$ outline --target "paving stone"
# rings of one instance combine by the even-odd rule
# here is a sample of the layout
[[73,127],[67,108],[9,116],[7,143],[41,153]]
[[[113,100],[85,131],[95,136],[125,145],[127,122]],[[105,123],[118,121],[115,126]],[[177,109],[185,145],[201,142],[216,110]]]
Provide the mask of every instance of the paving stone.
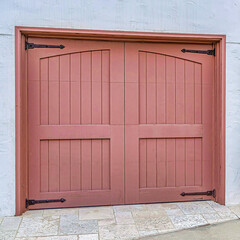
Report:
[[134,205],[129,205],[131,210],[132,211],[136,211],[134,212],[141,211],[147,211],[148,210],[147,205],[148,204],[136,204]]
[[71,235],[67,236],[58,236],[44,237],[38,237],[37,240],[78,240],[78,236],[76,235]]
[[163,209],[162,204],[155,203],[153,204],[146,204],[146,210],[153,211],[164,211],[164,207]]
[[207,202],[215,211],[220,212],[226,212],[230,213],[231,211],[227,206],[221,205],[215,202],[211,201],[207,201]]
[[147,210],[147,205],[145,204],[136,204],[132,205],[123,205],[113,206],[114,213],[115,212],[128,212],[130,211],[134,212],[143,211],[147,211],[148,209]]
[[97,220],[79,220],[77,215],[64,215],[60,217],[60,226],[59,230],[60,234],[64,235],[67,234],[87,234],[98,233],[98,224]]
[[127,212],[131,211],[132,207],[131,209],[131,205],[116,205],[118,206],[113,206],[114,213],[115,212]]
[[142,237],[151,236],[159,234],[158,230],[150,230],[148,231],[139,231],[139,236]]
[[240,205],[236,205],[234,206],[230,206],[229,208],[232,212],[238,216],[239,219],[240,217]]
[[162,203],[161,206],[162,208],[167,209],[179,209],[178,205],[175,203]]
[[105,219],[109,219],[114,218],[113,209],[112,207],[91,207],[87,208],[83,208],[79,209],[79,219],[82,220]]
[[67,236],[57,236],[41,237],[37,237],[21,238],[15,238],[15,240],[78,240],[78,236],[76,235],[71,235]]
[[138,238],[139,236],[139,234],[137,230],[135,225],[110,225],[106,226],[103,226],[99,227],[99,230],[100,240],[106,240],[129,239]]
[[43,212],[45,211],[42,210],[28,210],[30,211],[26,211],[26,212],[22,214],[22,217],[42,217],[43,216]]
[[78,210],[79,212],[78,208],[67,208],[63,209],[48,209],[43,211],[43,216],[55,216],[70,215],[78,215]]
[[165,210],[168,216],[173,215],[184,215],[184,214],[181,209],[177,208],[179,209],[167,209]]
[[174,227],[169,217],[168,216],[164,216],[162,217],[157,217],[139,218],[134,218],[135,223],[138,230],[141,231],[147,231],[158,230],[173,229]]
[[179,231],[179,229],[173,228],[172,229],[168,229],[158,230],[158,233],[161,234],[169,233],[177,231]]
[[134,219],[141,218],[150,218],[163,217],[167,216],[167,213],[164,211],[136,211],[138,212],[134,211],[132,213]]
[[89,234],[87,235],[79,235],[79,240],[98,240],[99,238],[98,239],[98,234]]
[[14,240],[16,235],[16,231],[11,231],[7,230],[9,231],[3,230],[5,231],[0,230],[0,240]]
[[131,212],[115,212],[116,223],[119,224],[134,224],[134,220]]
[[177,204],[179,207],[183,212],[185,214],[193,215],[194,214],[213,213],[215,213],[215,210],[206,202],[182,202],[184,203],[179,203]]
[[207,202],[211,207],[216,208],[220,207],[220,208],[224,205],[220,205],[220,204],[213,201],[207,201]]
[[0,240],[5,239],[10,240],[14,238],[17,232],[17,240],[85,240],[138,239],[136,238],[166,233],[186,228],[190,228],[207,224],[213,224],[231,220],[237,219],[240,214],[240,205],[229,207],[223,206],[211,201],[200,201],[198,202],[187,202],[177,203],[122,205],[111,207],[95,207],[37,210],[27,211],[22,217],[0,217]]
[[19,237],[15,238],[15,240],[37,240],[40,238],[36,237],[22,237],[24,238],[21,237],[17,238]]
[[208,224],[206,220],[200,215],[182,215],[184,216],[179,215],[177,216],[170,216],[171,220],[175,227],[179,229],[190,228],[200,226],[207,224]]
[[0,226],[0,230],[2,231],[17,230],[22,219],[21,217],[5,217],[2,222]]
[[98,225],[100,226],[104,226],[109,225],[116,224],[116,222],[115,218],[111,219],[108,219],[98,220]]
[[52,216],[50,217],[34,217],[30,218],[28,217],[26,218],[24,217],[19,228],[17,235],[17,237],[25,237],[40,236],[44,236],[57,235],[58,231],[59,221],[59,217],[57,216]]
[[231,220],[238,219],[238,218],[233,212],[219,211],[218,213],[222,219],[226,220],[224,221]]
[[165,204],[161,204],[163,209],[164,209],[168,216],[169,215],[184,215],[183,211],[182,211],[176,203],[163,203]]
[[202,214],[202,215],[206,220],[209,224],[213,224],[218,223],[223,221],[223,220],[217,212],[215,213],[210,213]]

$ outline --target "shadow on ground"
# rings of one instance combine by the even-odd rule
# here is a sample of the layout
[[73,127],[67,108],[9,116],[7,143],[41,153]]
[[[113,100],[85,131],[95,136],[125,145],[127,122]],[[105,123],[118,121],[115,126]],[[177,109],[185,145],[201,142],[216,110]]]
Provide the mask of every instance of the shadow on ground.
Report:
[[228,222],[214,225],[209,225],[191,229],[160,235],[151,237],[145,237],[140,239],[145,240],[239,240],[240,238],[240,220],[236,220]]

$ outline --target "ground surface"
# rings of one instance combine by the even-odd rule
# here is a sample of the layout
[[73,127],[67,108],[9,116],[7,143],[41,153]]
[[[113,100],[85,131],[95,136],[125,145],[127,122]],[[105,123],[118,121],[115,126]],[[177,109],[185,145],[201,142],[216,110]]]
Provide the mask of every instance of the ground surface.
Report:
[[[157,238],[147,238],[150,239],[168,239],[166,233],[175,231],[185,229],[239,219],[240,217],[240,206],[228,207],[222,206],[210,201],[204,201],[200,202],[171,203],[157,204],[149,204],[100,207],[71,208],[65,209],[55,209],[28,211],[20,217],[10,217],[0,218],[0,240],[10,240],[14,239],[23,240],[100,240],[133,239],[138,239],[146,236],[159,235]],[[181,231],[176,234],[188,234],[183,231]],[[233,229],[238,228],[234,224]],[[211,228],[207,228],[211,233]],[[192,233],[190,234],[195,234],[195,229]],[[204,238],[207,239],[216,239],[214,238]],[[197,229],[196,231],[202,231]]]
[[228,221],[228,222],[215,225],[201,226],[203,227],[194,228],[176,232],[172,233],[164,234],[152,237],[145,237],[140,239],[145,240],[196,240],[204,240],[208,239],[213,240],[239,240],[240,238],[240,222],[239,220],[236,220],[232,221]]

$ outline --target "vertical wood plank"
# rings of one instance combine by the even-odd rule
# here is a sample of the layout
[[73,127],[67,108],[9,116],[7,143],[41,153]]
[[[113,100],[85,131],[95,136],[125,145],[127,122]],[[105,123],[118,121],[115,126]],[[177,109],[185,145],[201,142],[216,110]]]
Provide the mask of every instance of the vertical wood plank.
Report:
[[40,119],[41,124],[46,125],[48,124],[48,99],[49,93],[48,84],[49,79],[48,78],[49,73],[48,72],[48,58],[47,58],[40,60],[40,115],[41,121]]
[[92,94],[91,69],[92,63],[91,52],[84,52],[86,53],[81,53],[81,124],[91,124],[91,121],[92,117],[91,115],[92,111]]
[[41,182],[41,189],[40,187],[41,192],[48,192],[48,188],[49,180],[48,182],[49,177],[48,174],[49,168],[48,163],[49,165],[49,160],[48,151],[49,153],[48,146],[48,141],[40,141],[40,158],[41,156],[40,162],[41,160],[40,168],[40,172],[41,172],[40,176]]
[[76,54],[72,54],[71,57],[71,71],[70,75],[71,77],[70,81],[71,87],[70,91],[71,93],[71,100],[70,104],[71,108],[71,124],[76,124],[74,125],[80,124],[80,98],[81,94],[80,85],[80,54],[78,53]]
[[101,155],[102,157],[101,146],[101,140],[92,140],[92,190],[101,190],[102,186],[102,164],[101,159],[102,161]]
[[147,142],[147,187],[156,187],[157,178],[156,173],[157,175],[157,171],[156,167],[157,165],[156,158],[157,154],[156,147],[156,139],[147,139],[146,144]]
[[199,186],[203,185],[202,184],[202,139],[198,138],[196,138],[195,141],[195,181],[194,185]]
[[102,71],[102,95],[101,93],[102,98],[101,103],[102,101],[102,124],[109,124],[110,122],[110,66],[109,51],[102,51],[102,56],[101,62],[102,60],[102,67],[101,65]]
[[195,101],[194,94],[195,89],[194,88],[194,63],[187,61],[185,61],[185,101],[185,111],[186,117],[185,115],[186,123],[191,124],[195,123],[194,122],[194,117],[195,113],[194,108]]
[[139,120],[141,124],[146,124],[147,110],[147,92],[146,77],[147,69],[146,56],[147,56],[145,52],[140,52],[139,55],[139,109],[140,107],[139,111],[140,117],[139,115]]
[[[195,113],[194,109],[195,101],[194,93],[195,89],[194,84],[194,63],[186,61],[185,62],[185,123],[192,124],[195,122],[195,116],[194,118]],[[193,186],[194,184],[195,173],[194,160],[194,139],[186,139],[186,185],[189,186]]]
[[195,72],[194,70],[195,76],[195,123],[198,124],[202,123],[202,86],[201,65],[199,64],[195,64]]
[[184,82],[184,60],[178,59],[176,59],[176,123],[181,124],[183,124],[185,121],[185,101]]
[[82,178],[81,180],[82,186],[82,190],[91,190],[92,182],[91,183],[92,175],[92,141],[90,140],[81,140],[81,147],[82,153],[81,151],[82,167],[82,175],[81,173]]
[[71,157],[71,189],[72,191],[81,190],[81,147],[80,140],[71,140],[70,146],[71,148],[71,153],[70,151]]
[[70,140],[60,140],[60,191],[69,191],[71,188],[71,174],[70,176],[71,170],[71,163],[70,144]]
[[166,140],[167,148],[166,146],[167,164],[167,186],[170,187],[174,187],[175,185],[175,152],[175,139],[168,139]]
[[71,123],[70,122],[70,97],[70,78],[69,80],[70,74],[70,56],[68,55],[64,55],[60,57],[60,125],[63,125]]
[[101,103],[102,97],[101,98],[102,89],[102,85],[101,80],[102,82],[101,75],[101,51],[93,51],[92,54],[92,124],[101,124],[102,115],[101,117],[102,111],[102,101]]
[[60,183],[59,181],[60,177],[59,170],[59,161],[60,157],[59,155],[60,151],[59,140],[50,140],[49,143],[49,192],[58,192],[59,190]]
[[102,189],[105,190],[110,189],[110,170],[111,172],[110,165],[110,145],[109,140],[102,140]]
[[195,155],[194,153],[195,149],[194,144],[194,139],[186,139],[186,185],[189,186],[194,186],[195,171],[194,166],[194,159]]
[[156,55],[151,53],[147,53],[147,122],[148,124],[152,124],[156,123],[156,80]]
[[165,67],[166,69],[165,62],[165,56],[157,54],[157,67],[156,65],[157,70],[157,86],[156,84],[157,90],[157,107],[156,105],[157,111],[157,123],[159,124],[163,124],[165,123],[166,113],[166,108],[165,110],[166,102],[166,97],[165,93],[166,85],[166,78]]
[[181,186],[185,186],[185,139],[176,139],[176,185],[177,187]]
[[139,142],[139,147],[140,163],[139,167],[140,169],[140,188],[146,188],[147,184],[146,186],[147,170],[147,161],[146,156],[147,158],[147,154],[146,149],[147,151],[146,142],[148,140],[144,139],[141,139]]
[[49,58],[49,124],[52,125],[58,125],[60,122],[60,118],[59,113],[60,115],[59,106],[59,95],[60,87],[59,80],[60,82],[59,75],[59,57],[51,57],[53,58]]
[[175,123],[175,115],[176,107],[175,103],[176,99],[175,88],[175,58],[171,57],[166,57],[166,113],[167,123]]
[[166,140],[164,139],[157,139],[157,187],[166,187],[166,152]]

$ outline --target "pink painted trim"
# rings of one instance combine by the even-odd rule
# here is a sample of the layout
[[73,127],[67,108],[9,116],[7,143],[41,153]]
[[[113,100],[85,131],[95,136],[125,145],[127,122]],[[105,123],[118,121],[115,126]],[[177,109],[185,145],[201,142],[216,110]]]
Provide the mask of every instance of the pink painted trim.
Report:
[[[35,37],[52,37],[59,38],[57,37],[76,39],[90,39],[101,40],[124,41],[137,41],[160,42],[176,42],[199,43],[215,43],[219,50],[219,63],[216,67],[216,71],[218,72],[216,81],[220,84],[220,90],[215,97],[220,100],[217,105],[220,109],[220,113],[218,117],[219,121],[216,132],[219,132],[219,143],[218,148],[214,150],[219,152],[219,158],[214,160],[219,163],[218,167],[215,171],[218,186],[212,186],[218,189],[219,195],[218,193],[217,201],[222,204],[225,204],[225,67],[226,35],[220,35],[190,34],[161,33],[139,32],[115,31],[91,30],[62,29],[56,28],[45,28],[25,27],[17,26],[15,29],[15,82],[16,110],[16,132],[15,130],[16,136],[16,215],[20,215],[24,212],[23,205],[24,200],[22,196],[27,195],[27,189],[28,188],[22,189],[21,186],[22,176],[24,173],[21,167],[23,163],[24,159],[21,159],[21,150],[20,146],[21,140],[21,124],[22,114],[20,106],[21,106],[21,69],[25,69],[25,66],[21,66],[21,35]],[[26,194],[20,194],[25,190]]]
[[21,77],[20,71],[21,53],[20,49],[21,45],[21,34],[20,32],[16,27],[15,32],[15,104],[16,102],[15,109],[15,135],[16,143],[15,141],[16,167],[16,215],[20,215],[21,213],[20,200],[21,182],[20,180],[21,172],[19,171],[21,162],[20,149],[20,141],[21,143],[20,133],[21,129],[20,128],[20,121],[21,117],[20,106],[19,106],[21,101],[20,96],[20,75]]

